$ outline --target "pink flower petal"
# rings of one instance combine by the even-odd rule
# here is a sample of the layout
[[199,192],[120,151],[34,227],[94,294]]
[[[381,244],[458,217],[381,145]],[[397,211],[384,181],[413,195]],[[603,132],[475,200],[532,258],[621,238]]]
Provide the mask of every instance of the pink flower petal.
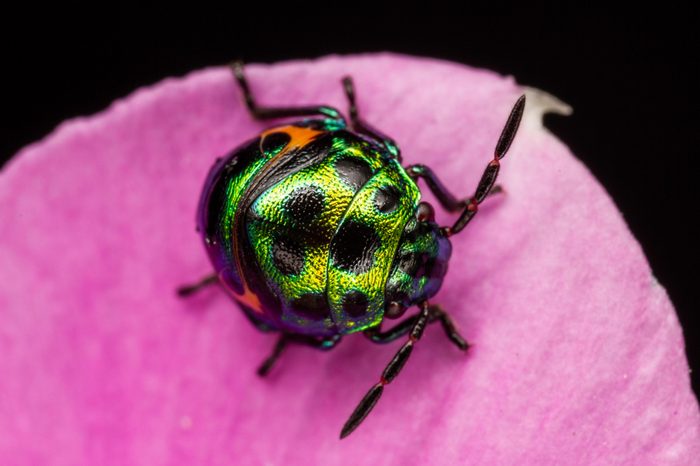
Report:
[[[389,388],[368,420],[346,440],[338,441],[339,428],[395,351],[397,345],[375,346],[360,336],[349,337],[330,354],[293,346],[266,381],[255,376],[255,368],[269,352],[275,338],[256,331],[224,293],[215,287],[185,301],[175,297],[174,288],[208,273],[210,266],[194,229],[194,212],[203,180],[214,159],[267,126],[249,118],[228,70],[216,67],[138,91],[97,116],[66,122],[48,138],[23,150],[1,174],[0,191],[0,464],[481,464],[689,464],[700,457],[700,415],[690,387],[681,331],[666,292],[655,280],[640,249],[609,196],[580,162],[541,125],[534,101],[498,179],[508,193],[490,200],[464,233],[454,238],[454,258],[438,300],[450,311],[473,346],[466,356],[449,344],[439,328],[429,328],[403,373]],[[428,163],[455,192],[470,194],[490,156],[508,111],[521,91],[512,80],[456,64],[384,54],[248,67],[249,77],[260,102],[279,104],[324,103],[346,108],[339,81],[346,72],[355,77],[361,109],[367,120],[398,140],[407,163]]]

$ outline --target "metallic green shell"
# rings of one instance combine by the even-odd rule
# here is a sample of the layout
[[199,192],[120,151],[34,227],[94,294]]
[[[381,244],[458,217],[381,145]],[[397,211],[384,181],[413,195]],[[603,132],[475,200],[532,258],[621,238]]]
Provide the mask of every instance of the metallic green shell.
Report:
[[[225,202],[218,222],[233,282],[245,283],[247,274],[257,270],[267,285],[268,300],[260,289],[254,290],[262,304],[258,308],[238,290],[232,294],[248,309],[248,314],[271,326],[283,330],[314,335],[348,334],[376,325],[382,320],[385,304],[385,287],[405,224],[413,217],[420,197],[419,189],[397,161],[379,147],[348,131],[340,130],[322,131],[310,141],[292,150],[284,145],[264,144],[265,135],[276,135],[299,130],[294,125],[267,130],[260,141],[260,154],[227,181]],[[233,246],[236,236],[236,220],[242,218],[238,210],[253,188],[264,185],[265,189],[255,193],[244,216],[247,244],[238,245],[251,251],[255,264],[245,261],[239,269],[245,277],[236,277],[237,256]],[[282,164],[295,157],[313,162],[301,165],[268,185],[260,181],[262,174],[273,164]]]
[[[331,256],[328,266],[328,280],[327,295],[334,320],[342,325],[342,333],[349,333],[362,330],[379,324],[383,316],[385,305],[385,288],[393,260],[405,225],[409,219],[413,218],[420,195],[417,187],[396,160],[392,159],[377,173],[370,179],[356,195],[344,216],[338,229],[339,233],[350,224],[369,226],[377,235],[370,240],[377,243],[372,249],[374,257],[369,266],[358,271],[356,266],[353,271],[341,266]],[[344,298],[354,290],[367,297],[367,310],[359,315],[349,315],[344,308]],[[396,205],[391,206],[391,210],[383,212],[378,208],[377,196],[388,187],[394,190]],[[353,238],[353,235],[337,235],[335,241],[360,241],[364,238]]]

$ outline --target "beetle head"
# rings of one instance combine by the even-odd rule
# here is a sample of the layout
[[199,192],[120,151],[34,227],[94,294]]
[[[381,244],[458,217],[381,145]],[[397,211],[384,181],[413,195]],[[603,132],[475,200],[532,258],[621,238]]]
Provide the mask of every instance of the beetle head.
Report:
[[386,304],[385,316],[389,318],[396,318],[401,316],[409,306],[421,302],[435,295],[440,288],[447,270],[447,266],[451,253],[451,244],[434,220],[433,208],[427,203],[421,201],[416,212],[416,216],[407,223],[401,238],[391,269],[387,283],[385,296]]

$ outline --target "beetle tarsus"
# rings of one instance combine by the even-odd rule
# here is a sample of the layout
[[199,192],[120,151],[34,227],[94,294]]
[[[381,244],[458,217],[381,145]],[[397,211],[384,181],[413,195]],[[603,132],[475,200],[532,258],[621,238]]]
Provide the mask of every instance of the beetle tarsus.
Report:
[[462,335],[458,331],[454,322],[446,311],[439,305],[429,305],[430,313],[430,318],[440,320],[443,329],[448,339],[456,345],[460,350],[465,351],[469,349],[470,345]]

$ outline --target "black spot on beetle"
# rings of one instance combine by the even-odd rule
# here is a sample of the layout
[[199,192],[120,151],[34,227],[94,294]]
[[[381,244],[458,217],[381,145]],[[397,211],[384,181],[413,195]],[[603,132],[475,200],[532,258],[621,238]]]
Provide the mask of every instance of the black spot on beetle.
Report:
[[334,263],[340,269],[357,274],[366,272],[371,269],[374,261],[374,254],[380,245],[380,240],[376,232],[371,227],[353,220],[349,220],[344,222],[334,237],[330,252]]
[[275,154],[282,150],[291,140],[290,135],[284,132],[275,132],[265,136],[261,141],[261,145],[263,152],[270,154]]
[[273,243],[272,248],[272,256],[275,267],[284,275],[295,275],[300,273],[304,264],[304,248],[299,244],[288,239],[276,238]]
[[351,317],[361,317],[366,313],[369,303],[367,296],[359,290],[353,290],[344,295],[342,302],[343,311]]
[[376,192],[374,200],[375,206],[381,213],[389,213],[395,210],[398,205],[400,195],[397,189],[392,186],[384,186],[379,188]]
[[330,309],[324,294],[320,293],[307,293],[291,302],[291,307],[294,312],[302,316],[312,320],[322,320],[330,316]]
[[308,224],[318,217],[323,212],[325,197],[320,188],[312,186],[307,186],[295,189],[284,204],[284,209],[288,215],[295,223],[302,224]]
[[335,168],[341,180],[353,188],[357,191],[372,177],[372,171],[368,164],[361,159],[353,158],[346,158],[336,161]]

